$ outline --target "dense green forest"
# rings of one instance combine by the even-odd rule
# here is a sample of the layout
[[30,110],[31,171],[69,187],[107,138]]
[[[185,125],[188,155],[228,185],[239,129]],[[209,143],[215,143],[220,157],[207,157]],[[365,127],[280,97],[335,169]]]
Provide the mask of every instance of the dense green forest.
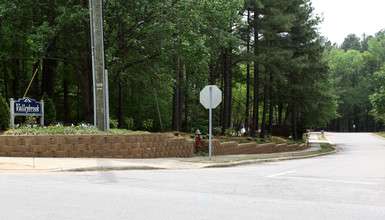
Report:
[[[109,70],[110,118],[118,121],[121,128],[155,131],[167,130],[193,132],[198,128],[205,134],[208,129],[208,112],[199,102],[199,93],[205,85],[217,85],[223,92],[222,104],[214,110],[214,134],[236,133],[245,128],[247,135],[263,137],[272,134],[300,139],[306,128],[325,128],[336,131],[373,131],[381,128],[385,106],[385,37],[383,30],[374,36],[348,36],[342,45],[333,44],[318,33],[317,26],[322,19],[314,14],[310,0],[202,0],[198,1],[188,0],[104,0],[103,5],[106,68]],[[53,101],[56,111],[56,121],[68,124],[83,122],[93,123],[93,89],[89,10],[89,0],[54,0],[2,0],[0,6],[0,93],[6,100],[22,98],[34,74],[38,70],[27,96],[39,101],[45,92]]]

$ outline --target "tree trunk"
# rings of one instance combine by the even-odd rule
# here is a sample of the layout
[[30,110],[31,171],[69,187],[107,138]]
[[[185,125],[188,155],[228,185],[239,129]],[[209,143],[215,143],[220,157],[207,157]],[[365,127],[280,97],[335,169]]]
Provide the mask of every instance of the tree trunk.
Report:
[[[253,88],[254,86],[253,99],[253,117],[251,125],[251,135],[252,137],[256,137],[258,129],[259,121],[259,70],[259,65],[257,61],[254,61],[254,83]],[[257,27],[254,27],[254,55],[257,56],[258,54],[258,47],[259,35]],[[256,21],[257,20],[259,15],[254,10],[254,21]]]
[[233,103],[232,96],[233,92],[232,90],[233,86],[233,82],[232,61],[232,47],[230,44],[229,55],[229,63],[228,61],[229,67],[229,99],[228,97],[229,105],[228,123],[228,126],[229,128],[232,127],[232,105],[233,107],[232,101]]
[[37,61],[33,66],[32,73],[32,78],[36,71],[36,74],[34,78],[33,77],[32,89],[32,93],[34,98],[36,99],[41,98],[40,94],[39,93],[39,70],[36,70],[39,68],[40,62],[41,61]]
[[229,61],[229,54],[227,49],[225,49],[224,64],[224,89],[224,110],[223,117],[222,132],[224,135],[226,131],[229,127],[229,123],[230,105],[230,98],[229,100],[230,94],[230,80]]
[[173,101],[173,109],[172,126],[172,130],[175,131],[179,131],[179,113],[180,115],[179,108],[180,91],[179,70],[180,72],[179,61],[178,59],[175,55],[173,59],[174,67],[174,74],[176,81],[174,86]]
[[296,116],[297,115],[296,110],[296,106],[294,102],[292,104],[292,113],[291,117],[292,121],[292,137],[296,142],[298,138],[297,137],[297,131]]
[[278,136],[282,136],[282,121],[283,107],[283,103],[279,102],[278,107],[278,133],[279,131]]
[[273,73],[274,72],[270,71],[270,82],[269,89],[270,87],[269,96],[270,98],[269,102],[270,106],[269,113],[269,131],[268,131],[270,135],[272,135],[273,127],[273,122],[274,108],[273,91]]
[[[247,63],[247,67],[246,72],[247,70],[246,83],[247,90],[246,94],[246,98],[245,115],[245,128],[246,134],[249,134],[250,124],[250,112],[249,114],[250,108],[250,102],[249,104],[250,96],[250,65],[251,64]],[[250,48],[250,10],[247,10],[247,22],[249,26],[248,25],[247,38],[247,52],[249,56]]]
[[84,120],[89,123],[93,124],[94,122],[94,113],[93,100],[94,102],[93,93],[92,91],[93,85],[92,66],[91,57],[87,57],[83,58],[83,64],[81,72],[82,73],[81,77],[83,82],[79,82],[79,87],[80,87],[83,98],[84,114]]
[[[58,63],[56,60],[50,59],[43,59],[42,78],[41,91],[41,95],[45,94],[44,93],[44,92],[52,99],[54,96],[54,89],[55,87],[54,82],[55,74],[55,70],[57,67]],[[56,46],[55,45],[55,37],[47,50],[47,54],[55,50]]]
[[[9,98],[9,93],[10,91],[11,96],[11,97],[15,98],[13,94],[13,90],[8,88],[8,85],[12,85],[10,83],[9,75],[6,63],[4,60],[3,64],[4,78],[5,94],[6,101],[8,102],[10,97]],[[9,91],[7,90],[11,90]]]
[[[68,96],[69,91],[68,88],[68,81],[66,77],[64,77],[63,82],[63,108],[66,109],[70,109],[69,105]],[[64,113],[63,118],[64,122],[66,123],[70,122],[70,113]]]
[[268,88],[266,76],[268,70],[266,68],[264,83],[264,90],[263,107],[262,120],[261,129],[260,138],[264,138],[266,129],[266,118],[267,104]]
[[119,122],[119,129],[123,129],[124,127],[124,90],[123,83],[120,82],[119,85],[119,110],[118,114]]
[[184,92],[183,75],[183,71],[184,71],[181,64],[180,63],[179,74],[179,92],[178,109],[179,107],[178,113],[179,111],[178,118],[178,131],[182,131],[183,117],[183,104]]
[[185,84],[186,86],[185,87],[186,89],[184,99],[185,97],[185,110],[184,117],[185,117],[184,119],[185,123],[184,127],[185,132],[189,132],[188,125],[188,104],[189,98],[187,90],[189,83],[189,78],[190,72],[188,71],[190,70],[186,71]]
[[13,75],[14,77],[12,81],[12,87],[14,94],[14,96],[17,100],[17,98],[21,97],[21,93],[19,89],[19,82],[20,78],[19,65],[20,65],[19,60],[15,59],[12,59]]

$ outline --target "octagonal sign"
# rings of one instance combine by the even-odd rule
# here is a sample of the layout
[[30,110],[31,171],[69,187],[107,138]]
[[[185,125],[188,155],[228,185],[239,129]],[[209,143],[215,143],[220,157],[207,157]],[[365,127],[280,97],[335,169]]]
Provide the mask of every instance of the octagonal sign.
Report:
[[210,90],[212,94],[212,106],[213,110],[215,108],[221,103],[222,99],[222,91],[215,85],[209,85],[204,87],[200,93],[200,103],[207,109],[211,108],[210,107]]

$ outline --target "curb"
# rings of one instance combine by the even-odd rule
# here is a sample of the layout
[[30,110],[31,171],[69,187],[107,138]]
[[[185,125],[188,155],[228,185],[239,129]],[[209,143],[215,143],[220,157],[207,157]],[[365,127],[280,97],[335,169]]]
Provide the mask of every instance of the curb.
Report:
[[217,168],[232,167],[244,165],[261,163],[270,162],[276,162],[290,160],[303,159],[317,157],[333,154],[338,152],[338,150],[336,148],[334,151],[323,153],[313,155],[303,156],[286,157],[280,158],[262,159],[250,160],[231,162],[225,163],[221,163],[210,165],[205,166],[202,168]]
[[98,171],[114,171],[133,170],[163,170],[168,168],[155,167],[147,166],[124,166],[114,167],[110,166],[112,167],[91,167],[77,168],[61,169],[51,170],[51,172],[79,172]]
[[[232,162],[213,164],[207,165],[196,169],[215,168],[222,168],[239,166],[243,165],[263,163],[272,162],[276,162],[288,160],[293,160],[310,158],[323,156],[333,154],[339,152],[336,148],[335,150],[330,152],[312,155],[304,156],[283,157],[281,158],[260,159],[252,160],[248,160]],[[113,171],[136,170],[179,170],[177,169],[160,167],[144,166],[128,166],[112,167],[106,166],[108,167],[91,167],[77,168],[61,169],[51,170],[51,172],[82,172],[103,171]]]

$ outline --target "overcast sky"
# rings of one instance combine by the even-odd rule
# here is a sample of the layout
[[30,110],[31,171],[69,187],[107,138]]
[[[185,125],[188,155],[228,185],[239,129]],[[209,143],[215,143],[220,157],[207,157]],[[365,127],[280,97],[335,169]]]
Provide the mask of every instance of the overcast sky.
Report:
[[311,0],[316,14],[323,15],[324,21],[321,23],[320,28],[321,35],[325,36],[333,43],[342,44],[346,36],[353,33],[360,37],[364,34],[373,35],[380,30],[385,28],[385,0]]

